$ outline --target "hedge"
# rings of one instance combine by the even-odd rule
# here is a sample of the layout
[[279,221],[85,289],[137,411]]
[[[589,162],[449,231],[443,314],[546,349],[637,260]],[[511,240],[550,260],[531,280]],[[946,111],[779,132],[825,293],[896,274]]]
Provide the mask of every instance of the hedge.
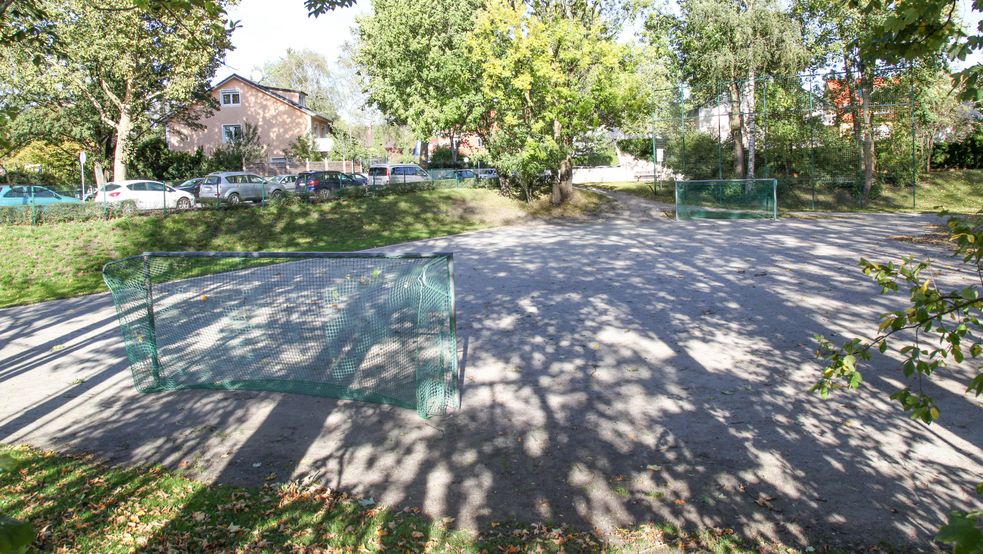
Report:
[[36,225],[71,222],[77,222],[108,218],[116,218],[136,212],[136,203],[130,200],[108,204],[92,202],[78,203],[61,203],[37,206],[8,206],[0,207],[0,225]]

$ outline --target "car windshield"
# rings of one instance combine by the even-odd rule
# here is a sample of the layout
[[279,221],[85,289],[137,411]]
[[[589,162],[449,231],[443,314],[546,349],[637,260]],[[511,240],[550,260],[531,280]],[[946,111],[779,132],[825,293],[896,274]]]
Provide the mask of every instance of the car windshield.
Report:
[[387,176],[387,168],[383,167],[373,167],[369,169],[369,175],[374,176],[372,177],[379,176]]

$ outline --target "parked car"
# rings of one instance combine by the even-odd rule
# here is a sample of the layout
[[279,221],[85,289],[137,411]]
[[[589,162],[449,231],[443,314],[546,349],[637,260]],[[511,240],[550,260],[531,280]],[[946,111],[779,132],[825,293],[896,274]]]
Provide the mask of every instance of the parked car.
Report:
[[416,164],[378,164],[370,166],[369,172],[369,184],[377,186],[383,185],[409,183],[430,181],[431,177],[423,168]]
[[284,185],[279,183],[269,183],[260,176],[244,172],[217,172],[207,175],[200,187],[199,198],[200,202],[217,202],[235,205],[245,200],[258,202],[264,199],[272,200],[282,196],[286,191]]
[[286,175],[280,175],[268,177],[266,178],[267,182],[273,184],[275,183],[284,185],[284,188],[289,191],[293,186],[297,178],[297,174],[288,174]]
[[474,170],[468,169],[456,169],[449,174],[447,178],[452,179],[462,180],[467,179],[475,179],[477,175]]
[[309,171],[298,174],[296,184],[296,192],[311,198],[315,198],[321,200],[325,200],[334,196],[337,191],[341,189],[358,185],[355,179],[349,174],[336,171]]
[[478,179],[498,179],[499,177],[497,169],[493,168],[483,168],[477,170],[476,173]]
[[201,184],[205,181],[205,178],[194,178],[186,181],[175,187],[178,190],[190,193],[197,199],[199,197]]
[[349,175],[357,185],[364,186],[369,184],[369,180],[367,176],[361,173],[350,173],[346,174]]
[[82,203],[77,198],[57,193],[44,186],[30,185],[5,185],[0,188],[0,206],[10,206],[47,205],[61,203]]
[[191,193],[175,189],[157,181],[135,180],[127,180],[119,182],[108,183],[97,191],[93,201],[113,203],[128,201],[133,201],[137,209],[148,210],[168,208],[189,209],[194,206],[195,198]]

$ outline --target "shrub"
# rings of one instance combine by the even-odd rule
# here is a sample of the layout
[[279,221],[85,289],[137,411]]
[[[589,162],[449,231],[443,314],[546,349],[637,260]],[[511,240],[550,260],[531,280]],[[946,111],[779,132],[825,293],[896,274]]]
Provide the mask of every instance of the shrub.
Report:
[[132,200],[103,205],[95,202],[54,204],[43,206],[37,206],[33,209],[29,206],[10,206],[0,207],[0,225],[36,225],[86,221],[107,218],[112,219],[136,213],[136,205]]

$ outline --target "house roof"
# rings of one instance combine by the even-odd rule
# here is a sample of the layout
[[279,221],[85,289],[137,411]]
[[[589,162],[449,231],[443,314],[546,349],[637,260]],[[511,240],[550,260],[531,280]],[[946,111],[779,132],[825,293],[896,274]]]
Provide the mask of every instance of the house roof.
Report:
[[329,124],[333,124],[333,119],[310,109],[280,94],[276,91],[301,93],[307,95],[304,92],[291,89],[264,86],[251,80],[234,73],[212,86],[213,91],[218,89],[233,79],[237,79],[248,85],[253,87],[309,115],[326,120]]

